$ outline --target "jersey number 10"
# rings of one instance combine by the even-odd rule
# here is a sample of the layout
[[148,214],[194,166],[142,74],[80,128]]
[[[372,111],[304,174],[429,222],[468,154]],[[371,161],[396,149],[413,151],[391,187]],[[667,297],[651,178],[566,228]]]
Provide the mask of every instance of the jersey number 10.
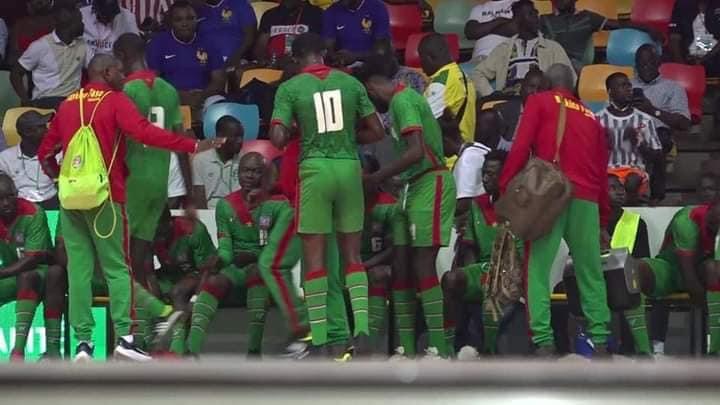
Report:
[[160,128],[165,129],[165,112],[163,107],[159,106],[154,106],[150,108],[148,120],[154,125]]
[[318,92],[313,94],[314,104],[316,113],[317,125],[317,130],[320,135],[328,132],[333,132],[342,131],[344,127],[342,107],[342,95],[340,90],[330,90],[332,91]]

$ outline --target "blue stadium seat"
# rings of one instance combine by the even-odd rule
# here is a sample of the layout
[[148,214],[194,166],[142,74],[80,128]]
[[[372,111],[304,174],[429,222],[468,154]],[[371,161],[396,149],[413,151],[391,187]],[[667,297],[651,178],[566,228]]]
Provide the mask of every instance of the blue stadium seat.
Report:
[[[645,44],[655,44],[649,34],[635,29],[620,29],[611,31],[606,52],[608,64],[623,66],[634,66],[635,62],[635,54],[638,48]],[[657,45],[658,53],[662,52],[661,47]]]
[[203,129],[205,137],[209,139],[214,138],[216,134],[215,128],[218,120],[222,117],[227,115],[232,116],[242,122],[244,129],[244,141],[249,141],[254,140],[258,137],[259,129],[259,110],[257,106],[224,102],[210,105],[204,115],[203,120]]
[[596,101],[594,102],[584,102],[584,103],[593,113],[597,114],[597,113],[608,105],[608,103],[603,101]]

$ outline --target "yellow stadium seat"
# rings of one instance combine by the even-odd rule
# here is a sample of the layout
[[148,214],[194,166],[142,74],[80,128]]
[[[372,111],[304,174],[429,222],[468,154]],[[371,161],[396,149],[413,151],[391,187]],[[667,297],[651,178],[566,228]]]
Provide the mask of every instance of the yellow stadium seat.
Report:
[[183,105],[179,107],[182,115],[182,126],[185,131],[190,130],[192,127],[192,114],[191,109],[188,105]]
[[267,83],[272,83],[279,80],[282,76],[283,72],[282,70],[261,68],[262,69],[251,69],[243,72],[240,82],[240,88],[244,87],[247,84],[254,79]]
[[633,0],[617,0],[617,10],[618,16],[622,16],[628,18],[630,18],[629,17],[631,13],[633,2]]
[[551,1],[549,0],[533,0],[535,7],[540,15],[546,15],[553,14],[553,6]]
[[19,143],[20,139],[16,126],[16,123],[19,116],[28,111],[36,111],[42,114],[54,113],[56,110],[48,109],[42,109],[26,107],[17,107],[9,109],[5,112],[4,118],[2,124],[2,130],[3,130],[7,146],[13,146]]
[[[579,0],[576,4],[577,10],[588,10],[599,14],[609,19],[617,20],[618,16],[617,4],[616,0]],[[606,30],[593,34],[593,42],[595,47],[606,47],[608,42],[609,33]]]
[[259,28],[260,21],[265,12],[273,8],[278,6],[278,3],[269,1],[260,1],[251,3],[251,5],[253,8],[256,16],[258,27]]
[[327,9],[334,1],[335,0],[309,0],[309,3],[323,9]]
[[632,67],[624,66],[619,66],[603,64],[597,64],[595,65],[587,65],[581,70],[578,87],[580,98],[586,102],[598,102],[607,101],[608,97],[605,82],[606,78],[611,74],[617,72],[625,73],[631,79],[634,75],[634,71]]

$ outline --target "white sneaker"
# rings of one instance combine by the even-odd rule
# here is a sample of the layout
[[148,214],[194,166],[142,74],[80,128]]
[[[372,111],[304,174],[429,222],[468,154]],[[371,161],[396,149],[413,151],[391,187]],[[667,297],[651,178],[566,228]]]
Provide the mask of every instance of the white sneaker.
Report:
[[150,355],[139,348],[133,343],[129,342],[125,339],[121,337],[118,341],[117,345],[114,350],[114,355],[116,358],[138,362],[147,362],[152,360],[152,357]]
[[439,360],[445,360],[440,356],[439,351],[436,347],[429,347],[425,349],[425,355],[422,360],[434,360],[432,361]]
[[394,351],[394,354],[387,360],[390,361],[401,361],[408,360],[408,358],[405,354],[405,351],[403,347],[396,347]]
[[156,323],[154,329],[155,335],[153,341],[153,347],[165,345],[168,341],[171,336],[171,333],[177,323],[182,320],[184,315],[185,315],[184,311],[176,310],[169,315],[165,318]]
[[479,353],[474,347],[466,345],[461,348],[457,355],[457,361],[476,361],[479,357]]
[[93,347],[87,342],[80,342],[76,348],[76,353],[73,359],[73,363],[88,363],[92,361],[93,357]]

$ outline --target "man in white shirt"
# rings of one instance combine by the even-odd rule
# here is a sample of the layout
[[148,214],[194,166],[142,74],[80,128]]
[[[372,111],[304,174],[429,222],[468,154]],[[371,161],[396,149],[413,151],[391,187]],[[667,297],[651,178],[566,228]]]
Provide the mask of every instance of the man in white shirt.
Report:
[[[31,43],[29,47],[18,60],[12,70],[10,80],[23,105],[41,108],[54,109],[71,93],[79,89],[81,82],[82,69],[86,62],[87,52],[87,46],[81,38],[83,34],[83,25],[80,12],[74,7],[57,5],[53,11],[53,18],[55,22],[56,29],[52,32]],[[29,92],[24,80],[28,73],[31,73],[34,87],[31,100],[29,96]]]
[[80,8],[84,25],[84,37],[88,47],[88,61],[96,54],[112,54],[115,41],[123,34],[128,33],[140,34],[135,17],[129,10],[120,7],[117,0],[93,0],[92,5]]
[[478,62],[488,56],[495,47],[517,33],[517,29],[512,20],[513,15],[512,10],[512,4],[518,0],[491,0],[475,6],[472,10],[468,20],[465,26],[465,34],[468,39],[477,40],[473,52],[473,60]]
[[4,173],[11,177],[17,189],[19,197],[38,204],[45,209],[59,209],[59,204],[54,181],[45,174],[41,168],[37,156],[37,150],[47,129],[47,123],[52,119],[52,114],[43,115],[35,111],[27,111],[18,118],[16,126],[21,139],[21,143],[0,152],[0,172]]
[[203,208],[214,209],[218,201],[240,188],[238,176],[240,152],[243,143],[244,129],[241,122],[230,116],[223,116],[216,122],[216,138],[226,138],[226,142],[218,149],[197,154],[192,160],[193,194],[196,199],[195,204],[196,208]]

